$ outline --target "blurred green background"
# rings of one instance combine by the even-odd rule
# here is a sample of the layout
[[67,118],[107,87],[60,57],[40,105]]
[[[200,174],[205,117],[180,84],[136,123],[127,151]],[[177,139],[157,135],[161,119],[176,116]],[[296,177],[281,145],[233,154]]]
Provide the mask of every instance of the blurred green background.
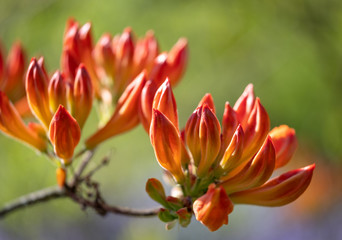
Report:
[[[131,26],[137,36],[143,36],[147,30],[153,29],[163,51],[169,50],[179,37],[188,38],[190,52],[188,68],[183,80],[174,91],[178,103],[180,122],[182,127],[202,96],[208,92],[212,93],[217,108],[218,116],[222,116],[225,100],[234,103],[241,94],[248,83],[254,83],[256,93],[270,115],[272,126],[287,124],[296,129],[300,145],[291,167],[300,167],[315,162],[317,166],[312,184],[301,200],[282,208],[265,208],[246,206],[236,206],[230,217],[230,223],[213,234],[194,220],[187,229],[179,228],[165,232],[163,224],[156,218],[141,219],[110,215],[103,218],[90,211],[85,212],[69,200],[56,200],[17,212],[0,221],[0,239],[210,239],[342,239],[342,231],[339,226],[342,221],[341,191],[342,133],[342,2],[338,0],[306,0],[288,1],[276,0],[244,1],[238,0],[222,1],[110,0],[70,1],[42,0],[0,0],[0,39],[7,50],[19,38],[27,51],[28,60],[34,56],[45,56],[48,71],[52,72],[59,68],[63,34],[66,20],[72,16],[82,24],[91,20],[95,43],[104,32],[119,33],[127,26]],[[108,202],[141,208],[155,206],[144,191],[145,182],[150,177],[162,178],[162,172],[155,159],[147,134],[140,126],[133,131],[106,142],[97,153],[95,162],[111,151],[111,164],[96,174]],[[1,164],[0,169],[0,205],[23,194],[55,184],[55,168],[49,161],[28,148],[2,135],[0,139]],[[86,126],[94,126],[97,117],[93,113]],[[91,132],[89,128],[83,133],[86,137]]]

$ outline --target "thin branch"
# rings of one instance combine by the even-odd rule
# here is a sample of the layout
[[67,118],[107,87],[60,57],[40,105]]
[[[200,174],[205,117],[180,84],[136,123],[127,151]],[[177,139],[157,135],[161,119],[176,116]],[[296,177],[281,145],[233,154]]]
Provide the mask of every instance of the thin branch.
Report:
[[74,175],[74,177],[71,183],[71,186],[75,186],[77,183],[77,182],[81,176],[86,167],[92,158],[94,154],[94,151],[89,151],[83,159]]
[[107,204],[101,199],[97,198],[93,201],[91,201],[69,191],[65,193],[72,199],[76,202],[80,204],[83,208],[89,207],[93,209],[101,215],[106,215],[107,213],[111,213],[124,215],[129,216],[141,217],[156,216],[161,208],[145,209],[136,209],[125,207],[116,206],[112,206]]
[[[98,183],[91,180],[91,175],[108,162],[107,156],[98,167],[92,170],[83,178],[81,176],[94,154],[94,151],[88,151],[74,174],[71,182],[62,188],[58,187],[51,187],[27,194],[5,205],[0,211],[0,219],[15,211],[23,208],[29,206],[55,199],[66,197],[71,199],[78,204],[84,209],[91,208],[101,215],[105,215],[109,213],[140,217],[155,216],[157,215],[160,209],[159,208],[151,209],[135,209],[124,207],[110,205],[105,202],[100,193]],[[87,195],[82,194],[81,186],[84,182],[85,185],[90,192],[91,193]]]
[[29,206],[48,201],[65,197],[69,197],[75,202],[79,204],[84,208],[88,207],[93,209],[102,216],[108,213],[120,214],[123,215],[140,217],[155,216],[159,213],[159,208],[151,209],[134,209],[126,207],[113,206],[106,203],[101,199],[97,198],[93,201],[87,199],[77,194],[71,189],[67,187],[63,188],[55,186],[57,187],[51,187],[34,192],[23,196],[5,205],[0,211],[0,219],[5,217],[9,214],[26,207]]
[[57,187],[52,187],[33,192],[27,195],[25,195],[7,204],[0,210],[0,219],[5,217],[6,215],[15,211],[31,205],[34,205],[39,203],[48,201],[54,199],[63,198],[61,197],[66,197],[64,189],[62,189],[56,186]]

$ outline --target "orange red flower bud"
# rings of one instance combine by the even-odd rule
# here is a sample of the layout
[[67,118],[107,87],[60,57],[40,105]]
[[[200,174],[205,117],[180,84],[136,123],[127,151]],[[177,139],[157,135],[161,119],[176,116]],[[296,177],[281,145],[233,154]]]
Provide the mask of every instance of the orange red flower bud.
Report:
[[281,206],[289,203],[297,199],[307,188],[310,183],[315,165],[315,164],[306,167],[290,171],[275,178],[267,182],[262,186],[244,191],[231,194],[230,197],[234,203],[249,204],[265,206]]
[[35,115],[42,123],[47,130],[48,128],[52,117],[52,113],[50,112],[48,91],[48,87],[49,81],[43,66],[43,60],[37,61],[34,57],[31,61],[27,74],[26,81],[26,92],[29,105],[32,111]]
[[59,105],[68,106],[67,98],[68,91],[70,91],[70,87],[63,75],[58,71],[56,71],[54,75],[52,77],[49,84],[48,89],[49,103],[51,112],[55,112],[59,106]]
[[234,207],[225,190],[221,187],[216,187],[215,184],[211,184],[208,189],[207,193],[202,196],[195,201],[193,205],[193,210],[197,220],[207,227],[208,227],[210,231],[215,231],[219,229],[223,224],[228,224],[228,215],[232,212]]
[[276,163],[275,168],[278,168],[283,166],[287,164],[293,155],[297,147],[297,141],[294,129],[290,128],[286,125],[282,125],[274,128],[270,131],[269,135],[271,136],[273,144],[275,148],[276,154]]
[[199,131],[200,123],[202,112],[202,107],[200,106],[201,107],[197,107],[188,120],[185,127],[184,137],[187,145],[191,153],[195,166],[198,166],[200,162],[201,158],[201,146],[199,136]]
[[153,65],[154,61],[157,56],[159,52],[159,49],[157,41],[154,35],[153,31],[148,31],[145,36],[144,38],[138,40],[136,44],[134,53],[133,62],[133,75],[137,75],[138,74],[143,70],[145,69],[148,73],[150,72]]
[[115,50],[115,75],[116,73],[114,84],[114,89],[115,95],[120,96],[128,84],[131,82],[132,78],[131,74],[133,65],[134,47],[135,49],[133,38],[133,34],[131,28],[126,28],[123,33],[118,39],[116,43]]
[[175,177],[176,181],[180,183],[184,181],[184,173],[182,168],[183,146],[178,129],[174,126],[170,120],[162,113],[159,110],[153,109],[153,114],[150,131],[150,136],[152,145],[153,145],[156,157],[160,166],[171,173]]
[[[97,70],[102,81],[107,78],[115,79],[115,53],[112,48],[112,38],[110,34],[106,33],[106,34],[102,35],[95,47],[94,52],[94,56],[95,60],[99,66]],[[108,85],[110,83],[103,83]]]
[[53,117],[49,129],[49,136],[50,140],[54,147],[54,152],[59,158],[63,159],[65,164],[69,164],[73,156],[74,150],[80,140],[81,132],[80,128],[77,122],[61,104]]
[[73,94],[71,104],[71,111],[73,115],[77,121],[82,130],[84,124],[88,117],[92,108],[94,93],[91,80],[89,74],[82,63],[78,68],[76,75],[74,84],[73,89]]
[[61,64],[63,71],[68,79],[75,79],[78,67],[82,63],[84,64],[90,76],[95,93],[97,97],[100,95],[100,86],[98,76],[96,70],[96,66],[93,55],[93,43],[91,29],[91,23],[87,23],[80,27],[78,23],[71,18],[67,23],[66,30],[64,36],[63,51],[61,60]]
[[153,108],[158,110],[164,114],[173,124],[178,130],[178,116],[176,102],[169,82],[167,78],[164,83],[160,86],[155,95],[153,102]]
[[202,113],[200,122],[199,127],[199,138],[201,149],[201,159],[198,166],[197,173],[198,177],[201,178],[205,176],[210,168],[215,162],[216,156],[218,155],[220,148],[220,140],[221,128],[219,122],[214,114],[207,105],[204,105],[202,109]]
[[208,93],[204,95],[204,96],[199,103],[198,106],[199,107],[206,105],[207,105],[214,114],[216,113],[214,102],[212,97],[210,93],[209,95]]

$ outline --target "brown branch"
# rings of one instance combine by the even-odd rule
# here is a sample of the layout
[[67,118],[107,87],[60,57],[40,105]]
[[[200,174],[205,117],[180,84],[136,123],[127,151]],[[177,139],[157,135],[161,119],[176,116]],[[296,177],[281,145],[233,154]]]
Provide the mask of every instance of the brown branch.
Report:
[[5,205],[0,211],[0,219],[5,217],[8,214],[25,207],[48,201],[54,199],[63,198],[61,197],[66,197],[64,189],[62,189],[58,187],[51,187],[49,188],[43,189],[23,196]]
[[78,181],[86,167],[92,158],[94,154],[94,151],[88,151],[86,155],[82,160],[82,161],[79,166],[79,167],[76,172],[75,171],[74,177],[71,183],[72,186],[74,186],[78,184]]
[[92,201],[78,195],[70,191],[67,191],[66,194],[77,203],[81,205],[84,209],[88,207],[93,209],[98,213],[101,215],[105,215],[108,213],[119,214],[129,216],[141,217],[156,216],[161,208],[147,209],[134,209],[126,207],[112,206],[104,202],[102,198],[98,198],[98,197],[94,200]]
[[40,190],[21,197],[5,205],[0,211],[0,219],[5,217],[9,214],[26,207],[49,201],[55,199],[66,197],[71,198],[75,202],[79,204],[84,208],[88,207],[93,209],[101,215],[106,215],[104,214],[111,213],[124,215],[131,216],[144,217],[151,216],[155,216],[159,213],[159,208],[151,209],[134,209],[126,207],[113,206],[109,205],[102,200],[103,199],[98,197],[92,201],[76,193],[71,189],[67,187],[61,188],[56,186]]
[[[107,157],[101,162],[101,164],[92,170],[84,177],[82,177],[83,172],[93,156],[94,152],[93,151],[89,151],[82,160],[70,183],[61,188],[57,186],[44,189],[25,195],[5,205],[0,211],[0,219],[15,211],[23,208],[29,206],[59,198],[69,198],[80,205],[84,209],[91,208],[101,215],[105,215],[109,213],[140,217],[155,216],[159,213],[159,208],[151,209],[135,209],[124,207],[108,205],[104,200],[99,190],[98,184],[90,178],[99,168],[106,164],[108,160]],[[82,186],[86,187],[87,194],[84,194],[84,189]]]

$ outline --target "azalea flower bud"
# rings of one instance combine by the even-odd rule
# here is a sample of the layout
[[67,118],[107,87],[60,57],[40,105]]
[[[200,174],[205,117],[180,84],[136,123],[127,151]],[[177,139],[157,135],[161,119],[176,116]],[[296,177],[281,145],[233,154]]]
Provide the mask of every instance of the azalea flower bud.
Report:
[[[101,80],[107,78],[111,78],[113,81],[115,78],[115,54],[112,47],[112,38],[110,34],[103,34],[96,45],[94,52],[94,56],[96,61],[99,65],[98,71],[100,76],[101,76]],[[109,85],[109,83],[105,83],[105,85]]]
[[64,186],[66,178],[66,173],[65,169],[61,168],[57,168],[56,170],[56,174],[57,182],[58,186],[62,188]]
[[131,74],[133,61],[134,49],[134,45],[133,36],[131,28],[126,28],[123,33],[118,40],[115,47],[115,72],[116,74],[114,84],[114,89],[115,95],[120,96],[126,87],[131,81]]
[[221,187],[216,187],[215,184],[211,184],[208,189],[207,193],[202,196],[195,201],[193,205],[193,210],[197,220],[207,227],[208,227],[210,231],[215,231],[219,229],[223,224],[228,224],[228,215],[232,212],[234,207],[225,190]]
[[214,114],[216,113],[214,102],[211,94],[209,93],[205,94],[204,96],[199,103],[198,106],[199,107],[206,105],[207,105]]
[[202,112],[203,107],[199,105],[189,118],[186,124],[185,128],[184,137],[187,145],[191,153],[195,166],[198,166],[200,162],[201,158],[201,148],[199,136],[199,130]]
[[37,62],[36,58],[33,58],[28,69],[26,80],[26,90],[28,102],[30,107],[32,111],[38,119],[42,122],[46,129],[48,129],[52,117],[52,113],[50,111],[49,104],[48,87],[49,81],[47,77],[46,73],[43,67],[43,61]]
[[201,149],[201,159],[198,166],[197,173],[197,177],[201,178],[207,175],[209,169],[213,165],[218,154],[220,149],[220,138],[221,128],[219,122],[214,114],[207,105],[204,105],[202,109],[202,113],[200,122],[199,127],[199,138]]
[[68,106],[67,101],[67,95],[69,90],[70,92],[70,87],[66,80],[65,80],[63,75],[58,71],[55,71],[57,72],[53,75],[49,84],[48,91],[50,108],[51,112],[55,112],[59,106],[59,105]]
[[161,53],[156,57],[154,61],[153,66],[149,75],[149,79],[151,79],[155,82],[157,86],[160,86],[163,82],[168,76],[168,65],[167,61],[168,55],[166,52],[162,52],[164,53]]
[[100,89],[98,77],[96,71],[96,65],[93,56],[93,43],[91,29],[91,23],[87,23],[80,27],[78,23],[72,19],[69,19],[67,23],[66,30],[64,35],[63,50],[61,62],[62,67],[63,71],[68,79],[71,80],[75,79],[78,66],[82,63],[84,64],[90,76],[96,97],[100,97]]
[[77,121],[81,129],[86,121],[89,115],[92,108],[94,93],[91,80],[89,74],[82,63],[78,68],[74,84],[73,91],[73,98],[71,102],[71,111],[73,115]]
[[49,129],[49,136],[50,140],[54,147],[54,151],[57,156],[63,160],[65,164],[69,164],[73,156],[75,147],[76,147],[80,140],[81,132],[80,128],[77,122],[61,104],[58,109],[54,115],[51,121]]
[[172,123],[164,114],[157,110],[153,108],[153,114],[150,131],[150,136],[152,145],[154,148],[155,154],[159,164],[162,167],[173,175],[177,182],[180,183],[184,181],[184,174],[182,168],[182,158],[183,154],[182,152],[184,147],[178,130]]
[[153,108],[158,110],[164,114],[174,125],[178,130],[178,116],[176,102],[169,82],[167,78],[164,83],[160,86],[155,95],[153,102]]
[[282,125],[274,128],[270,131],[269,135],[271,136],[273,144],[275,148],[276,154],[276,163],[275,168],[278,168],[283,166],[287,164],[293,155],[297,147],[297,141],[294,129],[290,128],[286,125]]
[[133,75],[138,75],[141,71],[145,69],[148,73],[150,72],[154,62],[154,60],[157,56],[159,52],[159,49],[157,41],[154,35],[153,31],[148,31],[145,36],[145,37],[139,40],[138,41],[135,47],[134,55],[133,60]]
[[247,204],[259,205],[264,206],[282,206],[291,202],[297,199],[307,188],[310,183],[315,165],[315,164],[303,168],[290,171],[275,178],[267,182],[262,186],[244,191],[231,194],[230,197],[234,203]]

